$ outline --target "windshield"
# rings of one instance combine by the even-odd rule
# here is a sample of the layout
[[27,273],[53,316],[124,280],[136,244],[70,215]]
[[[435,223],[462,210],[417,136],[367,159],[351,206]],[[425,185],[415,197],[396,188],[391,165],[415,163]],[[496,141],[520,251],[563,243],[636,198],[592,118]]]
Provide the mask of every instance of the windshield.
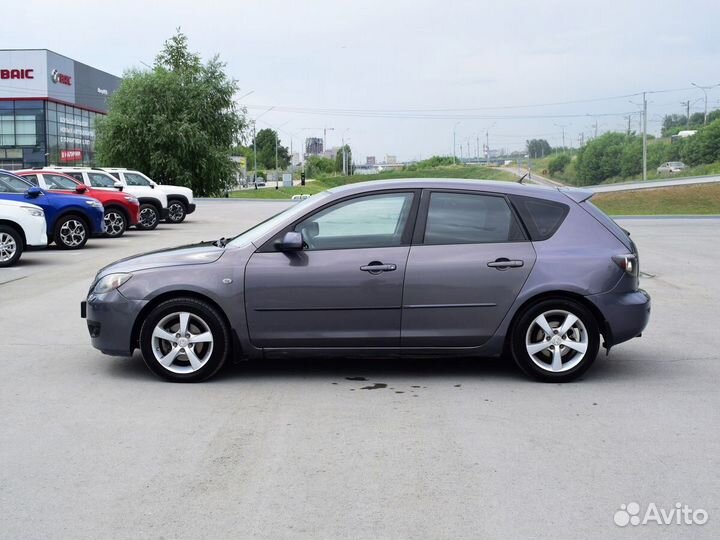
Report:
[[3,192],[10,193],[24,193],[31,185],[25,181],[13,175],[8,174],[4,173],[0,173],[0,185]]
[[279,213],[241,233],[226,245],[236,247],[246,245],[251,242],[254,242],[268,233],[272,231],[281,223],[294,217],[302,215],[308,206],[329,196],[329,192],[325,191],[312,196],[302,201],[287,208]]

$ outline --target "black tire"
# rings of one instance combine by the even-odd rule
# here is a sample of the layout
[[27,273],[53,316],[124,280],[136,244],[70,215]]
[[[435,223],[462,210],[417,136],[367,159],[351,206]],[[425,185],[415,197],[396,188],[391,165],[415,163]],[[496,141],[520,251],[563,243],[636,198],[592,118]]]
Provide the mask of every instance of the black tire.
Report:
[[[512,328],[511,341],[511,349],[514,360],[523,372],[534,379],[545,382],[567,382],[578,378],[590,368],[597,356],[600,342],[600,334],[597,320],[591,311],[579,302],[564,298],[550,298],[529,306],[519,317]],[[565,317],[564,313],[569,313],[578,318],[581,324],[573,325],[569,331],[571,335],[557,336]],[[545,320],[552,331],[552,337],[548,336],[534,321],[541,315],[545,315]],[[531,356],[527,344],[542,346],[546,342],[547,348]],[[558,349],[560,356],[560,369],[552,370],[554,353]],[[553,339],[566,343],[573,342],[573,347],[551,343]],[[582,347],[586,347],[583,357],[574,347]]]
[[8,267],[12,266],[18,262],[22,254],[24,246],[23,240],[21,235],[15,228],[5,225],[0,225],[0,267]]
[[105,236],[109,238],[119,238],[124,234],[127,228],[127,217],[123,211],[116,207],[105,208],[104,219],[106,229]]
[[169,223],[176,224],[181,223],[185,220],[187,213],[187,206],[183,202],[179,200],[174,199],[168,201],[168,218],[165,220]]
[[140,218],[136,226],[139,230],[153,230],[158,226],[160,219],[160,213],[158,209],[155,205],[148,203],[144,203],[140,205],[139,216]]
[[61,217],[56,223],[53,238],[58,248],[66,250],[74,250],[83,248],[90,236],[90,230],[85,220],[78,215],[70,214]]
[[[205,302],[194,298],[177,298],[162,302],[147,315],[140,330],[139,343],[143,358],[148,368],[160,377],[172,382],[198,382],[208,379],[218,372],[226,362],[231,346],[229,329],[224,319],[217,309]],[[204,364],[197,370],[190,372],[177,372],[193,368],[184,350],[176,355],[168,367],[162,365],[155,355],[156,348],[159,356],[163,357],[174,348],[169,341],[163,340],[153,343],[153,334],[157,325],[165,320],[169,319],[168,325],[174,325],[174,317],[180,313],[189,313],[191,317],[188,326],[188,332],[206,333],[201,323],[206,326],[211,334],[210,348],[203,351],[197,346],[193,351],[201,351],[196,355]],[[180,328],[168,327],[171,335],[178,336]],[[194,344],[200,346],[205,346],[205,344]]]

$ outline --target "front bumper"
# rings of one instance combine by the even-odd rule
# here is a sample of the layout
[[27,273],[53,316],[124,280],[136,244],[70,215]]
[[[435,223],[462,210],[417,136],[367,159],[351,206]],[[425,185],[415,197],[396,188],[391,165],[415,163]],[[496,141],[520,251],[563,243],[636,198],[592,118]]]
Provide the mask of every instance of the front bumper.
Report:
[[135,348],[132,342],[132,335],[133,327],[138,315],[147,302],[126,299],[117,289],[106,293],[98,295],[91,293],[85,301],[81,302],[81,317],[86,319],[92,345],[105,354],[116,356],[130,356]]
[[192,214],[196,209],[196,204],[194,203],[190,203],[187,207],[187,214]]
[[651,310],[651,299],[648,293],[641,289],[631,292],[612,292],[586,297],[598,308],[605,318],[605,343],[607,348],[629,340],[635,337],[639,337],[648,324]]

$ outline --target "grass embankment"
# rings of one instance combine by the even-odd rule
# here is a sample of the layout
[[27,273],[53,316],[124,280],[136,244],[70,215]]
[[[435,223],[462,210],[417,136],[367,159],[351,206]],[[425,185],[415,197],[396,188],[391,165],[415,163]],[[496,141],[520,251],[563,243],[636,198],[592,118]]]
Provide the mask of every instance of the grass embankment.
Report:
[[716,183],[648,189],[621,192],[599,193],[592,198],[592,202],[609,215],[720,215],[720,184]]
[[230,196],[238,198],[283,199],[290,199],[293,195],[304,194],[314,194],[338,186],[353,183],[377,180],[412,178],[444,178],[477,179],[509,181],[518,180],[513,174],[495,168],[478,166],[454,166],[450,167],[439,167],[407,171],[403,170],[370,175],[357,175],[349,177],[335,176],[317,179],[308,183],[304,186],[274,189],[273,182],[269,182],[269,187],[255,190],[249,189],[232,192]]

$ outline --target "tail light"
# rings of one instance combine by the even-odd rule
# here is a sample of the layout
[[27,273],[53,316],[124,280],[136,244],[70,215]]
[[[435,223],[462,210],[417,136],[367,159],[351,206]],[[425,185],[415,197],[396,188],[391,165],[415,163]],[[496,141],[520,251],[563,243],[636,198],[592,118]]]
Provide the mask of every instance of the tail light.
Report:
[[636,254],[625,254],[623,255],[612,256],[613,261],[624,271],[628,274],[632,276],[638,276],[638,262]]

